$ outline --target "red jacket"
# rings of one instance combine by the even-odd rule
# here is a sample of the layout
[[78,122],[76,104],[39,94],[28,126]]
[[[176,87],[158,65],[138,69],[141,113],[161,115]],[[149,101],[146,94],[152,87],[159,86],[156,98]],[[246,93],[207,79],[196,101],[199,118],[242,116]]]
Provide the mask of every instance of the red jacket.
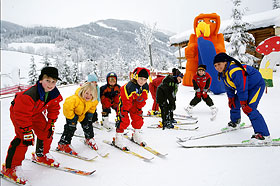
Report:
[[56,87],[52,91],[48,93],[48,99],[44,103],[45,94],[44,90],[41,84],[37,82],[37,84],[26,90],[22,92],[16,94],[14,99],[10,108],[11,116],[13,122],[15,126],[21,127],[23,128],[28,127],[32,127],[33,123],[38,125],[39,123],[43,123],[41,127],[47,128],[47,120],[56,120],[59,114],[60,106],[59,104],[63,99],[60,93]]
[[164,76],[160,76],[154,79],[153,80],[150,84],[149,82],[149,90],[152,95],[153,99],[157,98],[156,97],[156,95],[157,87],[161,84],[162,80],[166,77]]
[[203,89],[209,89],[209,88],[211,84],[211,79],[212,81],[210,74],[209,76],[209,72],[208,74],[206,71],[204,76],[200,76],[196,74],[193,77],[193,81],[192,79],[194,90],[201,89],[199,90],[203,91]]

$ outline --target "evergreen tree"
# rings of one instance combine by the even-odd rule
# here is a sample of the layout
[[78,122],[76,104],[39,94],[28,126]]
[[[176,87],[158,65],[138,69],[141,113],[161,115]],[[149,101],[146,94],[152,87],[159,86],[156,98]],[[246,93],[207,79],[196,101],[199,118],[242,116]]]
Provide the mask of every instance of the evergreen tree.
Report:
[[229,40],[229,45],[226,49],[226,50],[229,55],[242,62],[251,65],[253,65],[255,61],[259,59],[248,53],[246,53],[247,46],[249,48],[254,48],[255,39],[252,34],[248,33],[247,30],[249,30],[252,26],[251,24],[247,23],[242,20],[242,17],[245,13],[244,14],[245,10],[240,7],[241,3],[241,0],[232,0],[234,6],[232,10],[232,14],[231,16],[233,20],[232,24],[227,27],[224,31],[224,36],[225,40]]
[[273,4],[273,9],[277,9],[280,8],[280,4],[279,0],[272,0]]
[[67,65],[67,60],[64,60],[64,61],[61,73],[61,79],[62,79],[61,83],[63,84],[67,84],[72,83],[72,81],[70,69],[68,63]]
[[49,59],[47,54],[45,55],[44,55],[41,63],[45,66],[43,67],[51,66],[51,63]]
[[31,59],[30,69],[28,75],[29,75],[29,79],[28,83],[31,85],[34,85],[36,82],[38,77],[37,76],[36,64],[35,63],[34,57],[32,54]]
[[73,64],[72,77],[74,78],[72,79],[73,83],[79,83],[79,74],[78,67],[78,63],[77,62]]
[[145,23],[143,27],[140,27],[139,31],[135,30],[136,37],[135,41],[136,41],[138,45],[137,45],[141,52],[137,53],[139,54],[143,53],[144,54],[139,56],[140,64],[137,65],[140,66],[146,66],[146,67],[150,66],[150,56],[149,45],[150,45],[155,41],[155,37],[154,35],[157,30],[156,27],[156,23],[152,26],[146,24]]

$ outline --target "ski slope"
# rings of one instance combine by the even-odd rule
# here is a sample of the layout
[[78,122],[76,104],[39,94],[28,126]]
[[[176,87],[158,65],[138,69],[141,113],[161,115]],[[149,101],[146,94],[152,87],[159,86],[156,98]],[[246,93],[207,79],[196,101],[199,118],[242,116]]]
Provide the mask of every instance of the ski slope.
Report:
[[[147,157],[155,157],[151,162],[145,162],[131,155],[125,153],[115,148],[103,143],[102,140],[111,140],[116,133],[113,131],[109,132],[102,130],[95,129],[95,137],[100,150],[111,153],[107,158],[98,157],[95,161],[89,162],[77,159],[60,154],[56,152],[50,153],[64,166],[90,171],[96,169],[94,175],[86,177],[72,174],[37,165],[28,161],[23,162],[23,169],[26,177],[33,186],[48,186],[50,185],[61,186],[93,185],[98,186],[131,186],[158,185],[162,186],[181,185],[203,186],[207,185],[214,186],[245,186],[262,185],[279,186],[280,158],[280,148],[276,147],[250,148],[230,148],[208,149],[185,149],[180,147],[176,142],[176,137],[193,136],[218,130],[226,125],[229,120],[229,109],[227,105],[227,98],[225,94],[217,95],[210,94],[219,111],[215,121],[210,121],[210,110],[203,101],[194,108],[194,115],[199,116],[199,121],[196,125],[200,128],[196,131],[184,131],[153,129],[146,128],[147,126],[160,120],[159,118],[144,118],[143,136],[148,145],[163,153],[169,153],[165,158],[156,157],[144,149],[128,141],[127,142],[130,149]],[[274,75],[274,87],[268,89],[268,93],[264,94],[259,106],[259,110],[263,115],[268,125],[272,138],[276,138],[280,137],[279,115],[280,113],[279,109],[280,101],[279,97],[280,89],[280,70],[277,66],[277,71]],[[1,99],[1,164],[5,161],[7,150],[10,142],[14,136],[14,129],[9,117],[9,108],[12,98]],[[253,133],[253,128],[247,128],[242,130],[211,137],[187,142],[190,144],[210,144],[237,143],[243,140],[250,138]],[[177,97],[177,108],[175,113],[184,114],[184,108],[190,101],[194,95],[192,88],[180,85]],[[96,153],[84,145],[79,138],[73,137],[72,146],[79,152],[88,157],[95,156]],[[59,88],[64,99],[73,94],[78,86],[68,86],[70,87]],[[56,125],[56,132],[62,132],[65,122],[65,118],[61,112]],[[151,108],[152,104],[152,100],[150,96],[144,109],[144,114]],[[60,138],[60,135],[55,134],[51,149],[55,149],[56,145]],[[31,158],[31,154],[35,149],[34,145],[27,150],[26,158]],[[250,123],[246,115],[242,114],[242,121],[249,125]],[[14,185],[5,180],[1,179],[1,185],[5,186]],[[80,124],[78,124],[76,134],[83,134]],[[99,120],[101,120],[101,103],[98,107]],[[114,122],[114,112],[110,116],[110,121]],[[121,86],[125,82],[118,82]],[[98,83],[101,86],[105,83]]]

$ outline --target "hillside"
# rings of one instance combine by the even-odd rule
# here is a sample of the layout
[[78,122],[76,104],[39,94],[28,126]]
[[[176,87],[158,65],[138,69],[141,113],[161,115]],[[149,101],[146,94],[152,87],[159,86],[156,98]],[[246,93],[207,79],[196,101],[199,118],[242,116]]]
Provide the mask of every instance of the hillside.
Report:
[[[3,33],[1,29],[1,49],[7,49],[10,43],[24,43],[28,42],[33,43],[54,43],[57,47],[64,51],[68,51],[68,53],[76,53],[82,49],[83,50],[82,57],[80,53],[79,58],[91,59],[96,60],[111,57],[119,51],[123,59],[128,62],[135,61],[145,54],[139,49],[135,40],[136,36],[135,31],[139,32],[140,28],[144,26],[143,24],[133,21],[123,20],[108,19],[94,22],[76,27],[68,28],[42,27],[44,26],[30,28],[28,27],[24,27],[11,23],[5,21],[1,21]],[[155,40],[152,44],[152,53],[155,61],[164,62],[168,62],[172,64],[176,64],[176,59],[173,54],[176,49],[169,46],[169,38],[171,36],[159,31],[154,34]]]

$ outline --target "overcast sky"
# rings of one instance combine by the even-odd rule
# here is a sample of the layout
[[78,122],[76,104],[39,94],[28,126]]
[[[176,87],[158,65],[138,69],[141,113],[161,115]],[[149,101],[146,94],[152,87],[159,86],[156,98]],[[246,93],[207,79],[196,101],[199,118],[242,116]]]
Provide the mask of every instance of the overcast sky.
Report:
[[[214,12],[220,15],[222,20],[230,19],[233,4],[231,0],[142,0],[138,1],[132,0],[1,0],[1,20],[12,22],[24,26],[33,26],[37,25],[61,27],[61,28],[78,26],[99,20],[112,18],[115,19],[130,20],[153,25],[151,24],[157,23],[157,28],[170,31],[175,33],[179,33],[192,28],[194,18],[201,13],[212,13]],[[242,7],[248,7],[249,9],[246,14],[251,14],[273,9],[272,8],[272,0],[242,0]]]

